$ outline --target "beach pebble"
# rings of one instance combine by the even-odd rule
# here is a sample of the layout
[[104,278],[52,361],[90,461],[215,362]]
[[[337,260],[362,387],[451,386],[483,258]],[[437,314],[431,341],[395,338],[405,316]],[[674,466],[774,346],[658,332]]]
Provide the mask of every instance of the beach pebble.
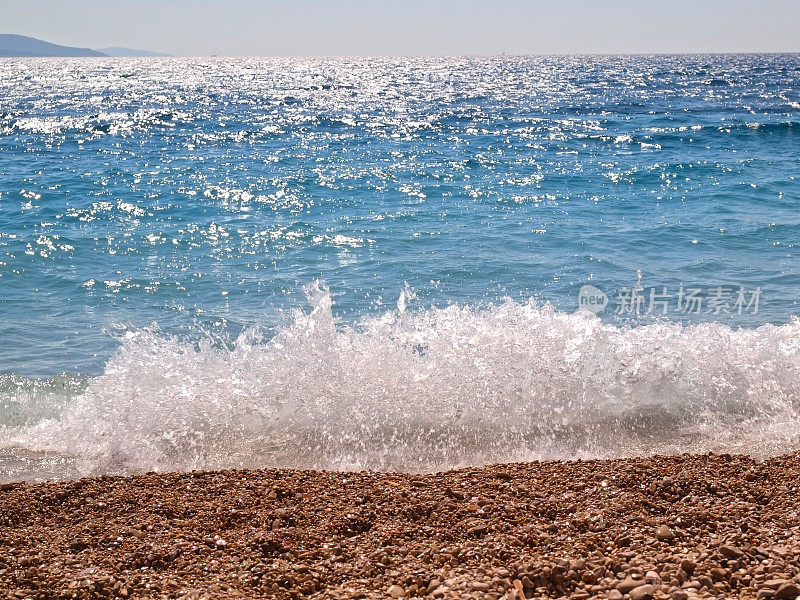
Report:
[[661,541],[668,541],[673,539],[674,535],[671,529],[664,523],[656,532],[656,538]]
[[619,583],[616,587],[617,591],[618,591],[624,595],[630,592],[634,589],[641,586],[646,585],[646,581],[642,579],[635,579],[631,577],[627,577]]
[[724,545],[719,548],[720,554],[726,558],[731,559],[737,559],[742,557],[744,553],[742,550],[737,547],[729,545]]
[[441,584],[440,580],[437,578],[432,578],[426,588],[426,592],[430,594],[433,590],[437,589]]
[[680,568],[687,573],[693,573],[696,567],[696,563],[692,560],[688,558],[683,558],[680,562]]
[[658,586],[662,584],[662,580],[660,575],[654,571],[648,571],[645,576],[646,583]]
[[800,596],[800,587],[796,584],[792,582],[787,582],[777,589],[773,597],[776,600],[794,600]]
[[404,588],[396,584],[389,587],[386,592],[389,597],[394,598],[402,598],[406,596]]
[[637,587],[630,591],[629,595],[631,600],[653,600],[654,594],[657,588],[652,585],[647,584]]

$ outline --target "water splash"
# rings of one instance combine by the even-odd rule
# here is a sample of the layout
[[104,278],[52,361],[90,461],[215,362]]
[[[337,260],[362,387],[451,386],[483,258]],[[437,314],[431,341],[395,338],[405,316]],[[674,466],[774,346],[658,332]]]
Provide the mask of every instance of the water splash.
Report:
[[453,304],[447,307],[410,310],[404,304],[414,295],[404,290],[395,310],[348,325],[336,321],[331,311],[332,297],[323,283],[306,288],[310,310],[296,310],[291,322],[268,340],[257,330],[249,330],[227,345],[208,338],[193,342],[163,335],[154,327],[128,334],[113,359],[57,416],[0,426],[0,448],[70,457],[79,473],[96,473],[248,466],[423,471],[500,461],[716,450],[771,454],[797,444],[800,421],[800,322],[737,331],[721,324],[680,325],[666,322],[627,329],[609,325],[590,315],[561,313],[547,304],[508,302],[480,307]]

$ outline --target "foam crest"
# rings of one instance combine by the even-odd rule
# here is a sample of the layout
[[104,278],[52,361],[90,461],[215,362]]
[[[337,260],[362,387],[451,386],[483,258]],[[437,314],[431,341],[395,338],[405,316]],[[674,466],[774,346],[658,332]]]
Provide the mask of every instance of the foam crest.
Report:
[[291,322],[268,340],[251,330],[228,344],[208,338],[193,343],[164,335],[153,328],[129,334],[104,371],[56,417],[0,427],[0,447],[74,457],[81,473],[209,468],[286,466],[302,468],[432,470],[489,462],[710,450],[769,454],[796,445],[800,413],[800,321],[739,331],[720,324],[680,325],[666,322],[625,329],[607,324],[592,316],[560,312],[545,304],[513,302],[477,307],[461,305],[424,309],[406,306],[414,294],[404,289],[396,310],[349,325],[337,322],[331,313],[332,298],[323,284],[307,288],[310,310],[296,311]]

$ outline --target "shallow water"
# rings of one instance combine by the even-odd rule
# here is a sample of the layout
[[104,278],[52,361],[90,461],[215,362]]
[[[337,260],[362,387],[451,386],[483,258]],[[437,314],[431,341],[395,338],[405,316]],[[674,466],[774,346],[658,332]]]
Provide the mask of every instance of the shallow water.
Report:
[[[798,307],[800,272],[797,177],[800,173],[800,74],[797,55],[376,59],[34,59],[0,61],[0,374],[0,470],[7,477],[247,465],[428,470],[490,461],[715,449],[771,454],[797,445],[800,374]],[[581,287],[589,283],[608,297],[598,316],[576,313]]]

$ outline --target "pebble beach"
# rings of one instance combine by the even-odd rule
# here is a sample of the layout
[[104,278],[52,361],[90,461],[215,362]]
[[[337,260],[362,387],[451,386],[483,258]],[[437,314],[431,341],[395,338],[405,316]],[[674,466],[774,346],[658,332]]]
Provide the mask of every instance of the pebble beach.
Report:
[[13,483],[0,486],[0,588],[7,599],[96,598],[364,598],[511,599],[552,598],[628,600],[712,598],[753,598],[793,600],[800,594],[800,452],[761,461],[750,457],[712,454],[606,460],[492,465],[433,474],[249,470],[109,476],[51,483]]

